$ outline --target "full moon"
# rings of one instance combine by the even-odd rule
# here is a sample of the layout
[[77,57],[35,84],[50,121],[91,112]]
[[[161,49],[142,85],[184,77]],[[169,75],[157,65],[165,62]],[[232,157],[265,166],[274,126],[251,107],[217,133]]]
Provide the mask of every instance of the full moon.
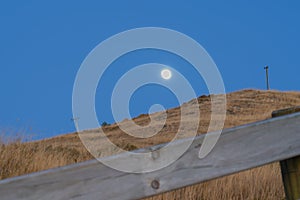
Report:
[[168,69],[163,69],[161,72],[161,77],[166,80],[170,79],[172,76],[172,74],[170,70]]

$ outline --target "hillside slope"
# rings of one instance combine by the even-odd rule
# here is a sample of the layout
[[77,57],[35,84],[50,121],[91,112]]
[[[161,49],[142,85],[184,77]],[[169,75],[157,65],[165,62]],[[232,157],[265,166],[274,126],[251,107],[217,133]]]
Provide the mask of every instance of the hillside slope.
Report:
[[[287,92],[269,91],[247,90],[235,92],[227,94],[227,110],[224,128],[228,128],[236,126],[270,118],[272,111],[284,108],[300,105],[300,92]],[[124,148],[129,147],[133,148],[135,147],[139,148],[152,145],[168,142],[173,138],[179,128],[180,120],[180,107],[167,110],[167,118],[166,123],[162,130],[157,135],[150,138],[144,139],[135,138],[130,136],[125,133],[115,124],[103,127],[104,131],[109,139],[118,145]],[[75,132],[71,134],[68,134],[41,141],[41,143],[57,146],[70,147],[78,149],[82,149],[82,144]],[[206,133],[209,123],[211,110],[210,96],[202,96],[197,99],[200,107],[201,116],[200,119],[200,126],[197,133]],[[151,121],[148,115],[143,114],[133,119],[134,122],[141,126],[140,130],[145,133],[148,131],[142,128]],[[159,121],[161,113],[153,113],[153,119]],[[97,134],[98,130],[84,131],[89,135]],[[187,104],[191,105],[195,103],[195,100],[191,100]],[[121,123],[126,125],[126,119]]]
[[[93,158],[81,143],[77,133],[71,133],[39,141],[26,143],[14,142],[10,144],[0,144],[0,177],[1,179],[42,170],[88,160]],[[159,199],[195,199],[199,198],[208,199],[215,199],[219,198],[226,199],[265,199],[270,196],[270,199],[279,199],[283,197],[283,191],[281,183],[279,170],[277,165],[271,165],[266,167],[248,171],[232,176],[191,187],[168,193],[152,198]],[[258,91],[260,90],[244,90],[227,94],[227,114],[225,124],[225,128],[227,128],[270,118],[272,111],[284,108],[300,105],[300,92]],[[158,135],[147,139],[137,139],[126,134],[115,124],[104,127],[104,131],[109,139],[119,146],[127,150],[168,142],[173,138],[178,129],[180,120],[180,107],[167,110],[167,121]],[[197,99],[201,110],[200,126],[198,130],[198,134],[206,133],[210,118],[210,96],[202,96]],[[132,120],[143,127],[149,123],[149,115],[142,115]],[[92,139],[98,130],[92,130],[86,131],[86,135]],[[265,176],[264,181],[256,183],[256,176]],[[242,186],[248,181],[252,182],[253,188]],[[153,118],[159,120],[161,113],[154,113]],[[196,100],[192,100],[186,103],[189,105],[195,104]],[[142,127],[140,131],[146,132]],[[126,120],[121,123],[127,124]],[[224,188],[219,186],[223,184]],[[215,197],[212,195],[220,195]]]

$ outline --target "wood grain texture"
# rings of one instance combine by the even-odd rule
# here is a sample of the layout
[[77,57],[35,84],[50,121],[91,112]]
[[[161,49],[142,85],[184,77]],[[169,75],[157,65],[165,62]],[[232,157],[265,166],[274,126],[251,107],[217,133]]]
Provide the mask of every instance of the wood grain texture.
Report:
[[[284,186],[285,190],[286,198],[287,200],[300,199],[300,156],[296,156],[298,157],[295,157],[280,161],[281,171]],[[296,106],[298,107],[294,107],[286,109],[279,110],[272,113],[272,117],[276,117],[285,115],[293,113],[300,112],[300,106]]]
[[[266,164],[300,155],[300,114],[297,113],[260,122],[224,130],[218,142],[213,150],[208,156],[203,159],[198,159],[199,148],[203,141],[204,136],[197,137],[186,153],[171,165],[161,170],[152,173],[140,174],[130,174],[117,171],[107,167],[95,160],[73,165],[0,181],[0,196],[1,200],[36,200],[44,200],[87,199],[91,200],[106,199],[137,199],[153,195],[167,191],[219,177]],[[119,155],[106,158],[108,159],[126,159],[127,153]],[[173,144],[175,150],[177,145],[181,145],[189,139],[177,141]],[[150,149],[157,149],[157,147],[153,147]]]

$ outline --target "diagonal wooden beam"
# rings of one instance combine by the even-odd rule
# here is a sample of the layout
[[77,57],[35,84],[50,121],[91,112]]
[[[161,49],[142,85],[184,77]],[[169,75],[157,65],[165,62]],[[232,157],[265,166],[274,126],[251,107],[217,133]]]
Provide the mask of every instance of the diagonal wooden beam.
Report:
[[[198,159],[199,148],[203,141],[203,135],[196,138],[193,143],[184,155],[170,166],[155,172],[143,174],[130,174],[117,171],[107,167],[95,160],[69,166],[58,168],[0,181],[0,196],[1,200],[34,200],[41,199],[45,200],[86,199],[92,200],[107,199],[137,199],[153,195],[216,178],[273,162],[283,160],[300,155],[300,114],[298,113],[224,130],[218,142],[213,150],[208,156],[203,159]],[[129,155],[126,153],[105,158],[108,159],[125,159]],[[176,151],[176,146],[181,145],[191,139],[185,139],[174,142],[173,147]],[[157,149],[157,147],[153,147],[148,149]]]

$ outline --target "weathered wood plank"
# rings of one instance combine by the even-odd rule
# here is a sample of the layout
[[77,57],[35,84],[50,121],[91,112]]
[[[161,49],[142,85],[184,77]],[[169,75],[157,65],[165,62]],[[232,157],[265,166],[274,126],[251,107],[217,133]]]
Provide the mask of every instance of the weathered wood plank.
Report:
[[[284,185],[286,197],[287,200],[300,199],[300,156],[296,156],[298,157],[295,157],[280,161],[283,183]],[[296,106],[298,107],[294,107],[286,109],[279,110],[272,113],[272,117],[284,116],[285,115],[293,113],[300,112],[300,106]]]
[[[211,153],[204,159],[198,159],[199,148],[203,140],[203,136],[198,136],[186,153],[174,163],[168,167],[152,173],[142,174],[129,174],[116,171],[101,164],[96,160],[65,167],[49,170],[20,177],[4,180],[0,182],[0,194],[1,200],[19,200],[24,199],[29,200],[42,199],[46,200],[85,199],[136,199],[157,194],[174,189],[233,173],[300,155],[300,114],[298,113],[251,124],[230,129],[224,130],[217,144]],[[107,158],[108,159],[126,159],[127,153]],[[174,144],[174,148],[179,145],[187,141],[182,139]]]

